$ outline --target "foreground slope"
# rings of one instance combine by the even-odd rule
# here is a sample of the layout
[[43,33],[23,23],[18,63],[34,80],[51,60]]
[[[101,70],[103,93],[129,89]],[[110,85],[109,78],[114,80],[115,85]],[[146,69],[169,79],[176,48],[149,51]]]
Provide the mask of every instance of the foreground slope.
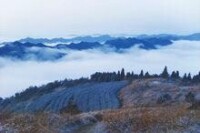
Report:
[[[68,88],[57,88],[52,93],[44,94],[36,98],[31,98],[22,102],[12,102],[12,104],[8,104],[2,109],[7,110],[11,109],[16,113],[7,114],[7,113],[0,115],[0,131],[4,132],[25,133],[41,133],[45,132],[50,133],[162,133],[189,133],[193,132],[197,133],[200,132],[200,114],[199,107],[200,84],[185,84],[179,80],[172,80],[160,78],[145,78],[143,79],[139,79],[133,80],[130,84],[126,81],[106,82],[90,82],[73,86]],[[75,114],[66,110],[70,108],[72,106],[80,111],[74,110]],[[194,104],[197,108],[191,108]],[[31,112],[38,112],[36,113],[29,113]],[[64,112],[60,111],[64,109]]]

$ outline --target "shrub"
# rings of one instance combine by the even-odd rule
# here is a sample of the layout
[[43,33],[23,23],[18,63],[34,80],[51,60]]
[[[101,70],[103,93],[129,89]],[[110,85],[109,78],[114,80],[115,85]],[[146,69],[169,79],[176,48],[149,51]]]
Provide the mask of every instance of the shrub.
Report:
[[165,95],[161,95],[157,100],[157,103],[160,104],[164,103],[171,100],[172,99],[170,95],[168,94],[163,94]]
[[194,103],[195,101],[195,97],[193,93],[191,92],[190,92],[186,94],[185,97],[185,101],[190,103]]

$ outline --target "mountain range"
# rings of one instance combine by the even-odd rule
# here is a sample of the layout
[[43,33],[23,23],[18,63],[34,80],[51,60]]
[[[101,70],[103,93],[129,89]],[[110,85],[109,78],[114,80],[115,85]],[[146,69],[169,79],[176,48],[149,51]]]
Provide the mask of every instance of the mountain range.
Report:
[[[23,39],[13,42],[2,43],[0,46],[0,57],[4,57],[13,59],[18,60],[30,60],[47,61],[51,61],[59,59],[67,55],[69,49],[70,50],[79,50],[98,49],[103,50],[103,51],[109,48],[110,50],[110,48],[115,52],[120,52],[126,49],[128,49],[132,47],[137,46],[141,49],[149,50],[153,49],[157,49],[159,45],[159,47],[163,47],[169,45],[170,45],[175,41],[181,40],[196,41],[200,41],[200,33],[196,33],[196,34],[187,35],[183,36],[175,35],[164,34],[154,35],[142,35],[134,37],[113,37],[106,35],[99,36],[95,37],[89,36],[81,37],[77,37],[69,39],[59,38],[49,39],[43,38],[37,39],[31,38],[27,38]],[[53,46],[49,46],[48,43],[55,43],[55,45]]]
[[28,37],[23,39],[18,40],[18,42],[23,42],[21,43],[27,42],[34,43],[38,44],[36,43],[59,43],[57,42],[61,43],[65,43],[80,42],[84,41],[85,42],[104,42],[108,40],[114,39],[115,38],[108,35],[102,35],[100,36],[81,36],[67,39],[65,38],[55,38],[51,39],[45,38],[36,38],[38,39]]

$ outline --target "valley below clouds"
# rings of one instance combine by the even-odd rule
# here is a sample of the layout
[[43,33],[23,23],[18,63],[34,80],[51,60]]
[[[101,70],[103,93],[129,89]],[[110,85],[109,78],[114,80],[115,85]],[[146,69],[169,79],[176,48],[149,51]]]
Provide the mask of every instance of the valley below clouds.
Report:
[[116,52],[112,49],[106,50],[99,49],[79,50],[74,50],[64,51],[68,54],[62,58],[55,61],[43,61],[45,62],[30,60],[22,61],[16,60],[14,61],[10,59],[6,58],[0,58],[0,91],[1,97],[7,97],[26,89],[27,87],[36,85],[39,86],[55,80],[62,80],[66,78],[70,79],[74,79],[82,77],[89,77],[91,73],[108,71],[110,72],[119,70],[124,67],[126,71],[134,71],[135,73],[139,73],[141,69],[150,73],[155,73],[160,74],[164,67],[168,65],[169,71],[175,70],[179,70],[181,74],[188,73],[195,74],[200,71],[200,63],[199,59],[200,55],[200,41],[174,41],[172,45],[170,45],[151,50],[140,49],[139,47],[135,46],[129,49],[124,50],[120,52]]

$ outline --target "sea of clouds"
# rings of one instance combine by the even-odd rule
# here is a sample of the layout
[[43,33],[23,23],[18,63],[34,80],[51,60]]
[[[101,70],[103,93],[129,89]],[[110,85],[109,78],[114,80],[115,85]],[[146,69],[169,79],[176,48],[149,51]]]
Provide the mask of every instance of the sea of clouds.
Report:
[[81,51],[68,51],[68,53],[65,57],[61,59],[56,61],[52,61],[40,62],[31,60],[29,61],[15,61],[8,59],[4,58],[0,58],[0,97],[7,97],[12,95],[25,89],[30,86],[36,85],[40,85],[56,80],[61,80],[67,78],[73,79],[83,77],[89,77],[93,73],[98,71],[103,72],[110,72],[119,70],[124,67],[126,71],[133,71],[138,74],[142,68],[144,71],[148,71],[151,73],[155,73],[159,74],[163,70],[164,66],[168,66],[170,72],[173,70],[179,70],[181,74],[190,72],[193,74],[197,74],[200,70],[200,63],[199,59],[200,55],[200,41],[176,41],[171,45],[153,50],[144,50],[137,47],[132,47],[132,48],[119,53],[115,52],[111,50],[106,52],[98,49],[87,50]]

